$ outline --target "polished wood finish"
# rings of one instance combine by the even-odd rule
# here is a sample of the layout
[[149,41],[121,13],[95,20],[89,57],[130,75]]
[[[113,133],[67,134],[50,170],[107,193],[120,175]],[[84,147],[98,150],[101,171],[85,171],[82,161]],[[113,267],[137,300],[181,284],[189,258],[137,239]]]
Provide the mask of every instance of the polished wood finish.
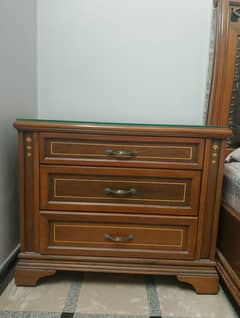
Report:
[[236,302],[240,307],[240,252],[239,248],[240,234],[240,213],[235,210],[229,206],[223,203],[222,205],[221,212],[219,231],[218,243],[217,262],[217,267],[220,273],[222,278]]
[[[151,259],[133,258],[130,263],[129,258],[97,257],[76,256],[52,255],[44,255],[33,253],[25,253],[19,255],[19,259],[16,272],[18,272],[24,276],[22,282],[18,282],[18,285],[24,285],[25,275],[27,276],[30,268],[34,271],[36,276],[39,268],[47,268],[51,270],[78,271],[93,272],[105,272],[118,273],[139,274],[166,275],[176,275],[185,276],[186,274],[198,278],[200,272],[202,276],[206,276],[210,279],[211,277],[216,278],[217,274],[214,265],[216,264],[206,260],[198,261],[169,260]],[[35,277],[33,277],[31,285],[36,283]],[[27,281],[31,281],[31,277],[29,276]],[[41,272],[39,272],[39,279],[41,276]],[[206,291],[208,286],[206,282]],[[197,285],[195,283],[194,289]]]
[[203,276],[181,275],[177,275],[178,280],[185,283],[192,285],[198,294],[217,294],[219,289],[219,281],[217,273],[215,276]]
[[[193,285],[197,292],[216,293],[217,277],[214,259],[218,218],[219,194],[222,178],[222,173],[224,138],[231,133],[226,128],[122,125],[32,122],[15,122],[19,135],[20,200],[21,240],[21,252],[16,270],[16,284],[21,285],[30,284],[34,285],[39,277],[52,274],[57,270],[75,270],[149,274],[168,274],[175,275]],[[111,143],[112,150],[117,151],[116,158],[107,158],[98,159],[97,155],[106,150],[102,143]],[[52,149],[64,155],[50,156],[51,144],[54,140],[59,141],[76,142],[76,145],[58,146]],[[140,154],[145,146],[149,146],[149,153],[145,152],[144,159],[129,158],[129,151],[136,150]],[[84,153],[84,158],[77,154],[76,159],[73,153]],[[93,143],[101,143],[94,151]],[[160,158],[168,155],[170,159]],[[119,148],[120,142],[125,148]]]
[[[238,100],[239,92],[239,47],[240,25],[240,0],[218,0],[217,5],[217,28],[213,76],[208,114],[207,124],[212,125],[229,125],[232,129],[233,135],[229,141],[229,145],[225,150],[225,156],[231,151],[233,146],[239,146],[239,125],[240,121],[239,114],[239,104]],[[222,278],[236,302],[240,306],[239,268],[235,265],[240,263],[240,256],[238,250],[239,241],[240,221],[238,221],[238,212],[225,204],[222,204],[221,211],[220,224],[218,240],[217,267]]]
[[146,137],[128,136],[124,135],[111,137],[99,134],[78,136],[80,134],[68,134],[40,133],[40,157],[41,163],[72,165],[97,165],[139,167],[164,167],[164,165],[171,165],[176,168],[193,169],[197,169],[201,168],[203,156],[203,149],[204,143],[202,139],[185,138],[163,137]]
[[236,56],[236,44],[238,36],[240,32],[239,22],[231,21],[231,11],[233,6],[240,7],[240,0],[219,0],[217,8],[217,26],[216,37],[215,52],[212,83],[211,87],[209,107],[207,120],[207,124],[212,125],[228,125],[228,121],[231,102]]
[[20,221],[20,232],[21,240],[24,244],[21,244],[21,249],[31,251],[38,250],[37,246],[38,242],[39,228],[37,218],[38,218],[39,200],[39,167],[38,134],[34,133],[26,132],[28,133],[20,133],[19,136],[19,173],[20,177],[19,180],[20,202],[20,212],[24,210],[24,214],[21,212]]
[[[82,213],[78,215],[61,214],[60,212],[54,213],[42,210],[40,228],[43,237],[41,241],[41,254],[48,254],[80,255],[91,256],[101,256],[138,258],[189,259],[194,259],[196,236],[197,218],[147,216],[143,215],[132,215],[106,214]],[[109,235],[113,238],[124,238],[125,241],[118,240],[114,241],[104,239],[104,235]],[[126,239],[131,236],[131,240]]]
[[228,262],[238,276],[240,277],[240,251],[239,247],[240,231],[240,214],[232,208],[223,203],[222,208],[220,221],[219,228],[219,242],[218,247],[221,252],[228,261]]
[[27,268],[25,269],[17,268],[15,272],[15,283],[18,287],[18,285],[31,286],[35,286],[39,280],[39,279],[50,276],[54,275],[56,272],[56,270],[52,270],[36,269],[31,269]]
[[[98,168],[94,167],[76,167],[52,166],[47,166],[41,167],[41,209],[51,209],[75,211],[89,210],[127,212],[125,213],[133,212],[137,213],[141,212],[181,215],[196,215],[198,210],[199,200],[200,172],[196,171],[169,170],[108,168],[102,167]],[[125,194],[118,194],[118,191],[125,191]]]
[[99,135],[122,136],[123,134],[126,136],[151,136],[151,138],[156,137],[177,137],[176,142],[180,138],[213,138],[217,138],[221,139],[229,136],[229,132],[226,128],[221,126],[217,127],[205,126],[163,125],[147,125],[141,124],[137,125],[131,124],[113,124],[101,123],[97,124],[93,123],[69,122],[53,121],[45,121],[37,120],[33,121],[29,120],[18,120],[14,123],[14,127],[20,131],[42,132],[67,133],[78,133],[80,138],[86,134]]
[[240,306],[240,278],[238,274],[236,273],[228,262],[228,261],[218,249],[217,254],[217,269],[220,275],[228,289],[238,306]]

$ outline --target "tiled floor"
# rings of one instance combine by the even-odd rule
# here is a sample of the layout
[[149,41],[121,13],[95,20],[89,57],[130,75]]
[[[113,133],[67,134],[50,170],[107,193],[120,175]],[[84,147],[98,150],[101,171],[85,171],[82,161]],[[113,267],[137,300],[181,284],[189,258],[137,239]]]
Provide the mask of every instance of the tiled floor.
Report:
[[238,317],[221,288],[218,295],[198,295],[187,285],[180,283],[173,277],[163,277],[128,275],[80,273],[59,273],[55,276],[44,280],[36,287],[16,287],[13,280],[0,297],[0,318],[114,318],[144,318],[152,317],[197,318],[229,318]]

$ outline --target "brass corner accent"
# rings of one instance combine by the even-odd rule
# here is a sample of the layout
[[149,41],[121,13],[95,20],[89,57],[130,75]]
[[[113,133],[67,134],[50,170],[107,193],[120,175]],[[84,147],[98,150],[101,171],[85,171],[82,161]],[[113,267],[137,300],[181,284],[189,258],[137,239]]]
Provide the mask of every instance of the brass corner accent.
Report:
[[32,144],[32,138],[29,136],[28,135],[25,139],[25,147],[26,151],[26,155],[29,159],[32,155],[32,147],[33,149]]
[[32,139],[29,135],[27,138],[26,136],[26,141],[27,143],[31,143],[32,141]]
[[213,144],[212,147],[211,159],[212,161],[211,160],[212,165],[215,165],[217,162],[218,155],[219,149],[219,145],[217,144]]

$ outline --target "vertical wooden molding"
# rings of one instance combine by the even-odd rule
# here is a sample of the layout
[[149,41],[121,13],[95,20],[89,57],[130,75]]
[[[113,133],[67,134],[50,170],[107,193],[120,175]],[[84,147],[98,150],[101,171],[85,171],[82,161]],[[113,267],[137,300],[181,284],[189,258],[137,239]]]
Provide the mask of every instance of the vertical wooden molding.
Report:
[[39,191],[40,183],[40,176],[39,149],[39,134],[35,132],[33,133],[33,137],[34,151],[33,149],[34,159],[33,165],[34,173],[34,194],[33,192],[34,200],[34,210],[33,208],[34,214],[34,222],[35,226],[34,237],[34,251],[38,253],[40,249],[39,245],[40,239],[40,220],[39,222],[40,214],[39,210],[40,206],[40,200],[39,196],[40,190]]
[[210,92],[207,120],[207,125],[227,125],[227,121],[221,123],[219,117],[222,112],[228,113],[228,109],[224,110],[223,108],[222,101],[223,87],[225,80],[226,65],[225,65],[227,50],[228,41],[229,25],[229,0],[219,0],[217,8],[217,23],[216,30],[215,51],[215,55],[214,60],[212,82]]
[[211,141],[207,139],[205,146],[205,154],[203,166],[203,174],[202,172],[203,177],[200,192],[200,201],[199,212],[198,231],[197,240],[196,255],[196,259],[200,259],[202,257],[201,253],[202,243],[203,229],[205,218],[205,208],[207,196],[206,194],[208,181],[208,176],[209,162],[211,147]]
[[235,67],[236,49],[237,36],[240,32],[240,20],[233,21],[231,12],[232,12],[234,6],[240,9],[240,0],[235,0],[234,3],[229,0],[219,0],[217,8],[217,24],[216,33],[215,54],[213,70],[212,82],[210,91],[209,104],[207,118],[207,125],[228,125],[228,120],[231,102],[232,91]]
[[19,211],[20,231],[20,251],[23,252],[25,251],[25,211],[24,206],[25,208],[25,202],[24,197],[25,199],[24,193],[25,183],[25,179],[24,174],[25,176],[24,165],[24,147],[23,132],[19,131],[18,134],[18,169],[19,173],[18,177],[19,185]]
[[224,168],[223,170],[225,157],[226,141],[222,139],[221,144],[221,152],[219,153],[218,172],[217,176],[216,185],[215,203],[214,210],[215,212],[213,218],[212,237],[211,236],[210,255],[210,259],[214,260],[215,259],[217,240],[218,230],[219,218],[221,201],[222,191],[222,186],[223,180]]
[[33,177],[34,179],[33,172],[34,172],[33,165],[34,158],[32,153],[33,149],[32,142],[33,136],[31,132],[28,132],[23,134],[24,160],[24,169],[25,173],[24,188],[24,202],[25,236],[25,251],[34,251],[34,232],[33,205],[34,201],[33,196]]
[[219,187],[220,185],[216,184],[220,177],[218,176],[219,170],[218,171],[219,166],[221,141],[217,140],[212,140],[208,139],[206,142],[206,154],[203,173],[204,178],[202,182],[201,194],[200,199],[199,221],[198,228],[197,249],[196,254],[197,258],[201,258],[205,259],[209,258],[210,252],[210,247],[212,239],[213,224],[214,220],[217,221],[216,214],[218,215],[217,208],[215,204],[216,200],[216,192],[219,191]]
[[21,181],[21,188],[23,184],[24,185],[22,192],[24,191],[22,207],[21,208],[22,212],[21,214],[24,219],[23,221],[25,233],[24,242],[24,251],[35,251],[36,240],[35,239],[39,232],[38,223],[36,223],[39,211],[38,195],[39,187],[39,165],[38,134],[30,132],[23,133],[22,147],[23,155],[24,177],[24,181]]

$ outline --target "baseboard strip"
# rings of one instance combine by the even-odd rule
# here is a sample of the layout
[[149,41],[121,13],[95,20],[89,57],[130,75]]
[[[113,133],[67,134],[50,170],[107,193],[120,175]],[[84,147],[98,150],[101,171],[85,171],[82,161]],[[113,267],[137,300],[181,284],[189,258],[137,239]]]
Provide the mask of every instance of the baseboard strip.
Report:
[[20,245],[18,244],[15,249],[14,249],[0,266],[0,296],[1,294],[8,284],[13,277],[14,273],[14,265],[16,258],[17,255],[19,251]]

